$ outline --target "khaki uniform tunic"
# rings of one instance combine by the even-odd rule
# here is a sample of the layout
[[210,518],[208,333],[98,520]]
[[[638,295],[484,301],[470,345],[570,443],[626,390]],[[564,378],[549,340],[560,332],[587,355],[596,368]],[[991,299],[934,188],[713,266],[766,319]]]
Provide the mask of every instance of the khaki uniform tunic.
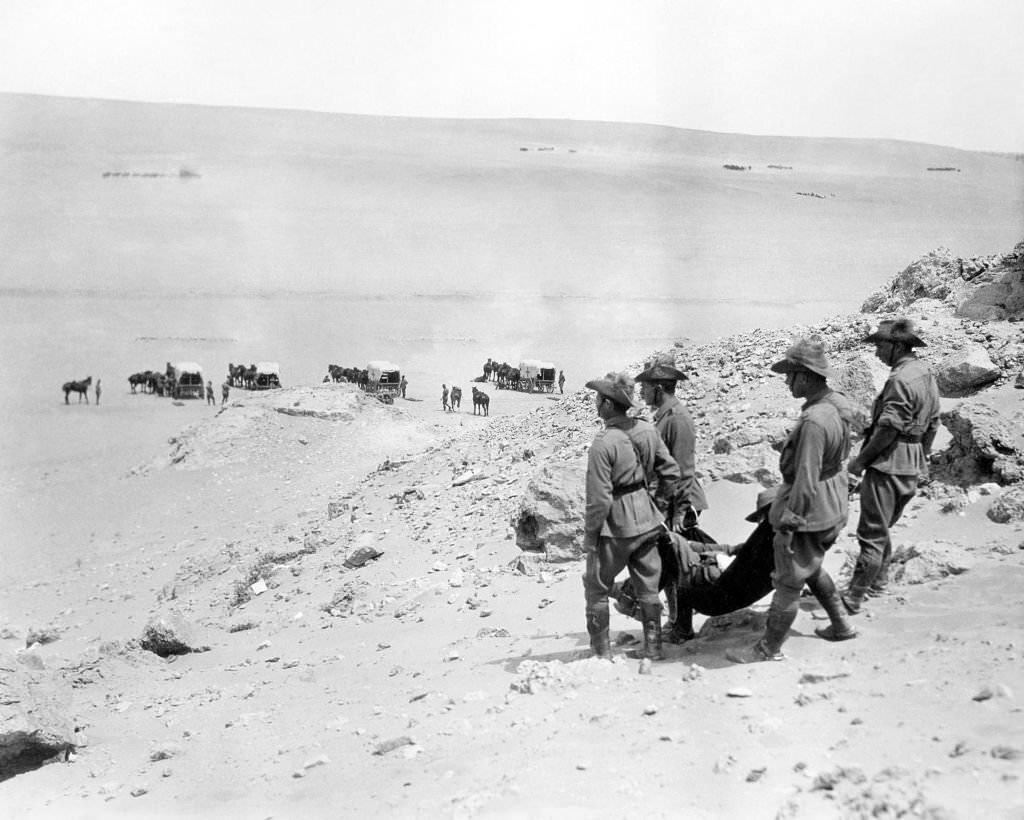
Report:
[[849,453],[850,441],[847,419],[852,416],[852,408],[843,395],[831,391],[818,400],[804,404],[799,420],[783,445],[779,465],[784,483],[770,510],[769,519],[776,531],[782,526],[801,532],[818,532],[845,524],[848,516],[848,482],[845,471],[845,461]]
[[[646,489],[647,481],[657,475],[660,486],[673,493],[680,474],[677,465],[654,427],[645,421],[618,415],[606,420],[606,429],[598,433],[589,449],[586,483],[586,505],[583,547],[587,549],[595,548],[599,537],[628,538],[650,532],[662,524],[663,518]],[[636,488],[624,493],[618,491],[630,487]]]
[[676,397],[670,396],[654,413],[655,426],[679,467],[680,477],[674,502],[674,512],[692,506],[695,511],[702,511],[709,507],[702,487],[695,475],[695,453],[696,439],[694,423],[688,411]]
[[939,423],[939,394],[936,380],[927,364],[911,354],[893,365],[889,378],[874,403],[872,413],[872,429],[882,426],[893,428],[904,437],[918,441],[897,440],[891,451],[883,454],[867,467],[891,475],[920,476],[926,474],[926,469],[924,448],[920,442],[922,438],[930,444]]

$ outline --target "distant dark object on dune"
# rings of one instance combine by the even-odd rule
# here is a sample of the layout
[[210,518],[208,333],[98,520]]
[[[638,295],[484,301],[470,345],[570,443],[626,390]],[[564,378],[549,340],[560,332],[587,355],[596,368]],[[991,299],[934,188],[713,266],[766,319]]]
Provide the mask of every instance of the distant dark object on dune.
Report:
[[773,164],[769,164],[767,167],[771,169],[786,170],[792,170],[792,166]]
[[194,179],[201,178],[200,174],[186,167],[182,167],[176,174],[172,173],[129,171],[105,171],[102,175],[103,178],[163,178]]
[[835,198],[835,194],[833,193],[828,194],[827,196],[819,193],[813,192],[796,192],[795,191],[796,195],[809,197],[821,199],[831,198]]
[[752,166],[745,166],[734,164],[724,164],[723,168],[730,170],[741,171],[751,170]]
[[960,169],[955,167],[928,167],[927,170],[930,171],[936,171],[953,172],[960,173]]

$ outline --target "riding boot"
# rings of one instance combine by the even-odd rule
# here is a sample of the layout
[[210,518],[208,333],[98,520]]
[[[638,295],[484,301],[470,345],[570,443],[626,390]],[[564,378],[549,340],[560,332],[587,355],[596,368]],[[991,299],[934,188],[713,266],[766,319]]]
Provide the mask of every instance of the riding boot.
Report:
[[655,660],[664,660],[661,615],[662,607],[660,603],[654,604],[641,604],[641,614],[643,625],[643,657]]
[[829,617],[830,626],[815,629],[815,634],[829,641],[843,641],[857,637],[858,631],[847,619],[843,603],[833,580],[827,572],[820,570],[816,576],[808,579],[807,583],[814,595]]
[[767,652],[774,659],[778,657],[784,657],[781,652],[781,647],[786,639],[789,630],[796,618],[799,609],[796,604],[783,608],[778,606],[774,600],[769,610],[765,631],[762,641]]
[[878,597],[884,595],[886,592],[888,584],[889,562],[884,561],[875,578],[869,586],[866,593],[867,597]]
[[612,657],[609,628],[610,620],[607,604],[602,607],[596,607],[587,611],[587,630],[590,637],[590,644],[594,657],[608,659]]
[[862,611],[863,603],[868,591],[868,585],[863,583],[855,572],[846,591],[840,594],[840,599],[845,608],[850,615],[857,615]]
[[693,627],[693,610],[689,605],[685,605],[678,608],[675,621],[668,633],[667,639],[670,643],[679,644],[694,638],[695,634]]

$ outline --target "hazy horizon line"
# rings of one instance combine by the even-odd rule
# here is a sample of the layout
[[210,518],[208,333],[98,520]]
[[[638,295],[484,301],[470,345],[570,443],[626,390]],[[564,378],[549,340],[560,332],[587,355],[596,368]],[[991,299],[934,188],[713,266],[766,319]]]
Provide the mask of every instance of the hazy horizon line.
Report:
[[47,99],[137,105],[289,113],[373,119],[481,123],[519,122],[542,123],[565,123],[664,129],[673,131],[761,139],[778,139],[864,143],[891,143],[925,146],[950,150],[1004,157],[1015,157],[1024,153],[1024,146],[1019,150],[1002,150],[979,148],[968,148],[905,138],[887,137],[818,136],[802,134],[769,134],[722,131],[651,122],[540,117],[463,117],[392,114],[371,114],[322,109],[307,109],[291,107],[260,106],[182,101],[162,101],[109,97],[83,97],[61,94],[50,94],[0,90],[0,95]]

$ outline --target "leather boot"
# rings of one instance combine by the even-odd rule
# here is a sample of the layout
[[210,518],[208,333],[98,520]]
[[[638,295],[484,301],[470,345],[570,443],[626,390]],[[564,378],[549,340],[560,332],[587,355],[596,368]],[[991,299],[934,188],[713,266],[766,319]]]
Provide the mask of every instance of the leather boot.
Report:
[[679,644],[692,639],[695,637],[693,626],[693,610],[688,606],[682,606],[677,609],[676,619],[668,634],[667,639],[670,643]]
[[888,579],[889,565],[886,561],[880,568],[878,573],[875,578],[871,583],[866,592],[867,597],[879,597],[885,594],[888,586]]
[[587,628],[590,639],[590,644],[594,657],[607,659],[611,660],[612,654],[610,641],[609,626],[610,620],[607,605],[602,608],[596,608],[587,611]]
[[781,647],[791,626],[795,620],[798,610],[796,603],[792,606],[783,609],[777,606],[774,599],[768,614],[768,619],[763,637],[751,647],[744,649],[727,650],[725,654],[728,660],[739,663],[752,663],[766,661],[784,661],[786,657],[781,651]]
[[642,649],[629,653],[630,657],[645,658],[653,660],[664,660],[661,617],[662,605],[658,604],[640,604],[641,611],[643,644]]
[[855,575],[846,591],[840,594],[840,599],[849,615],[856,615],[861,612],[868,588],[866,584],[860,583]]
[[829,641],[843,641],[857,637],[858,630],[847,620],[846,612],[838,591],[830,575],[821,569],[818,574],[807,581],[808,585],[828,616],[831,622],[829,626],[815,629],[815,634]]
[[784,609],[777,606],[774,601],[769,611],[763,641],[764,647],[770,655],[784,657],[781,652],[781,647],[786,639],[789,630],[796,618],[798,611],[797,603]]

